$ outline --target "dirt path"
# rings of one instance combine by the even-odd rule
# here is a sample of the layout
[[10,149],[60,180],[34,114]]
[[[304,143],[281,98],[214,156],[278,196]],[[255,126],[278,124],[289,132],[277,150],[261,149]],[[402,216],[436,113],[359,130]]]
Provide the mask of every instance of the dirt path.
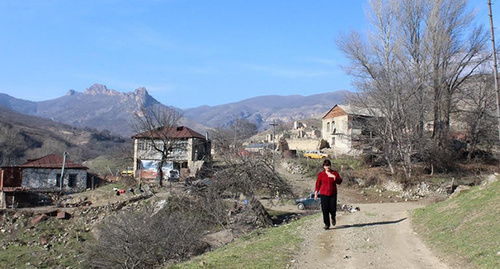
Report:
[[296,258],[293,268],[309,269],[324,268],[410,268],[450,268],[432,253],[413,231],[410,224],[409,211],[419,207],[419,203],[402,203],[355,204],[361,208],[360,212],[350,213],[342,212],[337,215],[337,226],[333,229],[324,231],[321,214],[308,222],[308,230],[304,230],[305,241],[301,247],[301,252]]

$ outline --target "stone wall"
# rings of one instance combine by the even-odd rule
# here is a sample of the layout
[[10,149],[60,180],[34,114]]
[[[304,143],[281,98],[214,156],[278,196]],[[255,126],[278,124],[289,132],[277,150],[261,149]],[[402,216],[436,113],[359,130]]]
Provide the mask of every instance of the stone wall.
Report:
[[[60,186],[58,184],[59,180],[58,175],[60,176],[61,172],[61,169],[35,168],[22,168],[22,186],[34,190],[39,190],[56,191],[60,189]],[[83,169],[65,169],[63,181],[63,191],[82,191],[86,189],[87,185],[87,171]],[[74,185],[69,187],[70,178],[74,181]]]

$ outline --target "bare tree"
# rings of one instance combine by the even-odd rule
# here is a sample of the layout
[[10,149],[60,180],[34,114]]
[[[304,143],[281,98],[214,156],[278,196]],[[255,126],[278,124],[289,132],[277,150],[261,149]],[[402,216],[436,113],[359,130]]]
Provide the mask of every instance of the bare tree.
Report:
[[236,154],[241,147],[243,141],[249,138],[253,135],[255,135],[258,131],[256,124],[252,123],[246,119],[236,118],[231,125],[224,126],[220,126],[213,131],[212,138],[212,142],[215,150],[223,155],[229,152]]
[[162,169],[163,165],[168,159],[169,156],[175,148],[180,146],[173,135],[173,133],[182,115],[179,111],[173,108],[158,106],[148,107],[150,108],[143,107],[134,114],[135,121],[132,125],[133,130],[139,134],[135,135],[147,140],[148,142],[147,148],[151,147],[154,153],[158,155],[160,160],[157,169],[157,178],[160,188],[163,184],[163,173]]
[[426,2],[428,13],[425,20],[426,30],[425,43],[430,63],[430,87],[432,91],[433,117],[433,137],[439,146],[443,145],[450,127],[450,116],[453,112],[455,103],[454,98],[461,85],[471,77],[474,73],[489,57],[485,53],[485,45],[487,41],[487,33],[481,26],[475,27],[473,23],[474,14],[467,10],[467,0],[435,0]]
[[466,127],[467,133],[466,137],[469,143],[468,154],[468,160],[471,160],[472,156],[477,149],[481,139],[484,145],[493,144],[496,139],[494,130],[490,127],[494,125],[495,119],[493,112],[495,108],[495,97],[492,77],[486,74],[481,75],[477,75],[462,86],[461,97],[459,103],[459,119],[463,122]]
[[362,92],[351,102],[373,111],[373,115],[379,115],[378,119],[371,127],[374,133],[378,134],[376,146],[380,151],[392,172],[394,163],[401,163],[408,178],[412,176],[412,156],[416,153],[425,151],[426,139],[424,135],[425,122],[430,118],[434,122],[433,137],[437,145],[444,146],[450,124],[450,116],[456,109],[456,95],[460,88],[487,59],[484,46],[486,35],[484,29],[472,26],[473,14],[466,10],[466,0],[453,1],[449,0],[371,0],[369,14],[371,23],[370,32],[366,39],[361,34],[354,32],[348,35],[343,35],[337,42],[339,49],[352,61],[347,69],[348,73],[356,77],[355,85]]

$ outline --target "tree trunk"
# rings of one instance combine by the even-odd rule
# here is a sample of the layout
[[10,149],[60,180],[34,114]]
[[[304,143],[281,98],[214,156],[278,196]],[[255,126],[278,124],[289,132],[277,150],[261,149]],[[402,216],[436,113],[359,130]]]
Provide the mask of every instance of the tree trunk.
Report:
[[270,216],[260,201],[254,197],[252,197],[250,201],[251,210],[255,212],[257,218],[257,222],[260,222],[261,225],[265,227],[270,226],[272,225],[272,221]]

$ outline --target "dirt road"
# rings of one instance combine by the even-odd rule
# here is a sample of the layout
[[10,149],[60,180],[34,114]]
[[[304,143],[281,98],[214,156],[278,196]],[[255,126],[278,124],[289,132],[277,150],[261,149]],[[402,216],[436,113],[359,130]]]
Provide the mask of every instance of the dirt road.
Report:
[[324,268],[385,268],[389,269],[404,268],[450,268],[430,251],[413,231],[410,224],[409,211],[419,207],[418,203],[407,203],[400,203],[355,204],[360,207],[361,211],[353,213],[342,212],[338,214],[336,227],[326,231],[322,229],[323,225],[321,213],[307,224],[309,228],[304,230],[305,241],[301,247],[301,252],[293,263],[293,268],[309,269]]

